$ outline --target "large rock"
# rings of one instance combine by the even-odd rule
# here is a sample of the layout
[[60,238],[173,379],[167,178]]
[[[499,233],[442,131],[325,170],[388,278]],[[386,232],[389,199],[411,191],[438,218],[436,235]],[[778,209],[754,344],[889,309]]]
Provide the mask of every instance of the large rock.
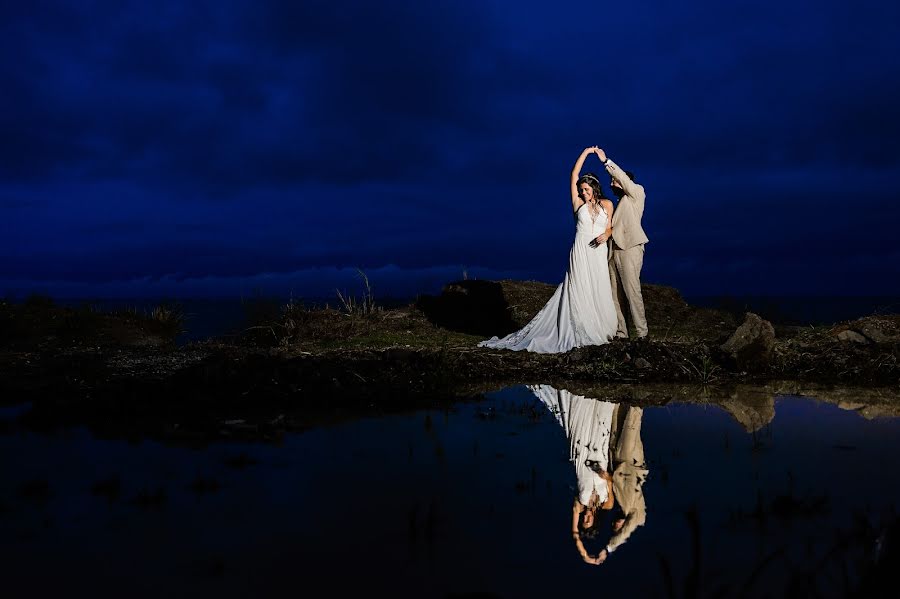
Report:
[[503,287],[499,282],[474,280],[452,282],[444,287],[440,296],[420,296],[416,304],[425,314],[428,319],[439,326],[448,329],[486,337],[494,335],[503,336],[518,329],[517,323],[511,318],[509,302],[505,296]]
[[869,339],[865,336],[855,331],[849,329],[839,332],[836,337],[841,341],[848,342],[863,344],[869,343]]
[[900,343],[900,324],[896,315],[890,316],[872,316],[861,319],[853,323],[850,327],[875,343],[882,344]]
[[747,312],[744,321],[726,342],[720,348],[729,355],[738,367],[744,370],[757,370],[765,368],[770,362],[774,353],[775,341],[775,333],[772,324],[753,313]]

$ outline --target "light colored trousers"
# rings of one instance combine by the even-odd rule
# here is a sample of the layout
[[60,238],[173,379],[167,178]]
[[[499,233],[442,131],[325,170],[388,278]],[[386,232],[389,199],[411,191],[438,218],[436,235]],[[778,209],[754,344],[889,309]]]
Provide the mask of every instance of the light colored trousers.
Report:
[[618,438],[613,455],[613,463],[617,464],[623,462],[642,468],[646,468],[643,444],[641,438],[642,409],[637,407],[629,407],[618,431]]
[[627,326],[621,304],[621,292],[623,291],[629,305],[633,324],[637,337],[645,337],[648,333],[648,328],[646,320],[640,282],[640,273],[642,268],[644,252],[644,243],[624,250],[613,244],[609,264],[609,271],[614,304],[618,320],[616,336],[628,338]]

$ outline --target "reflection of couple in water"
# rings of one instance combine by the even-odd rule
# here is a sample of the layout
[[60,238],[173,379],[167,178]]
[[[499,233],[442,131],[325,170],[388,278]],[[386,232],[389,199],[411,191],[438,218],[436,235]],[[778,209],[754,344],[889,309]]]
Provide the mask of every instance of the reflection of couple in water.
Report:
[[[577,549],[585,563],[600,565],[613,552],[625,542],[636,528],[644,524],[646,516],[643,488],[648,472],[640,434],[642,409],[583,397],[545,385],[529,387],[556,417],[565,432],[569,442],[570,458],[574,466],[577,480],[577,493],[573,507],[571,532]],[[598,509],[612,510],[617,502],[620,511],[613,520],[611,537],[604,548],[594,557],[589,556],[581,537],[592,538],[600,534],[596,525]]]

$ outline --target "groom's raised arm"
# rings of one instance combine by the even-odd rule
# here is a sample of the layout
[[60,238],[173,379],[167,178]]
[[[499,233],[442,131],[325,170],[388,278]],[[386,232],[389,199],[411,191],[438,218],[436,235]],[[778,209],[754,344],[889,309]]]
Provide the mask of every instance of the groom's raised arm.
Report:
[[643,186],[636,183],[611,159],[607,156],[603,150],[598,150],[597,154],[610,176],[617,180],[627,195],[635,199],[643,206],[646,196]]
[[643,203],[645,199],[645,192],[643,186],[634,182],[612,159],[607,159],[605,166],[608,173],[619,182],[627,195],[638,200]]
[[626,516],[624,525],[620,530],[610,537],[606,548],[609,553],[612,553],[628,540],[637,527],[645,525],[646,519],[646,509],[642,501],[640,506],[631,513]]

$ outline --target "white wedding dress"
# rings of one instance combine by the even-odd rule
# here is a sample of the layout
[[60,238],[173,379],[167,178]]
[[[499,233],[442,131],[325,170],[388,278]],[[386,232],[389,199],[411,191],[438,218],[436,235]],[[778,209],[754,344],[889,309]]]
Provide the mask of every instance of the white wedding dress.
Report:
[[565,390],[558,390],[548,385],[530,385],[529,389],[540,399],[555,416],[565,432],[569,442],[570,459],[575,469],[578,491],[578,500],[584,505],[589,505],[592,494],[596,493],[601,503],[608,499],[608,487],[605,481],[587,462],[596,462],[599,468],[605,471],[609,468],[609,448],[613,415],[615,404],[572,394]]
[[587,204],[583,204],[575,212],[576,226],[575,238],[569,257],[569,268],[564,279],[548,302],[529,323],[520,330],[501,339],[497,337],[478,343],[480,347],[530,351],[538,353],[561,353],[576,347],[605,344],[614,337],[617,327],[617,317],[613,301],[608,268],[608,248],[606,243],[596,247],[590,247],[589,242],[606,231],[607,219],[606,213],[602,208],[596,219],[592,219]]

